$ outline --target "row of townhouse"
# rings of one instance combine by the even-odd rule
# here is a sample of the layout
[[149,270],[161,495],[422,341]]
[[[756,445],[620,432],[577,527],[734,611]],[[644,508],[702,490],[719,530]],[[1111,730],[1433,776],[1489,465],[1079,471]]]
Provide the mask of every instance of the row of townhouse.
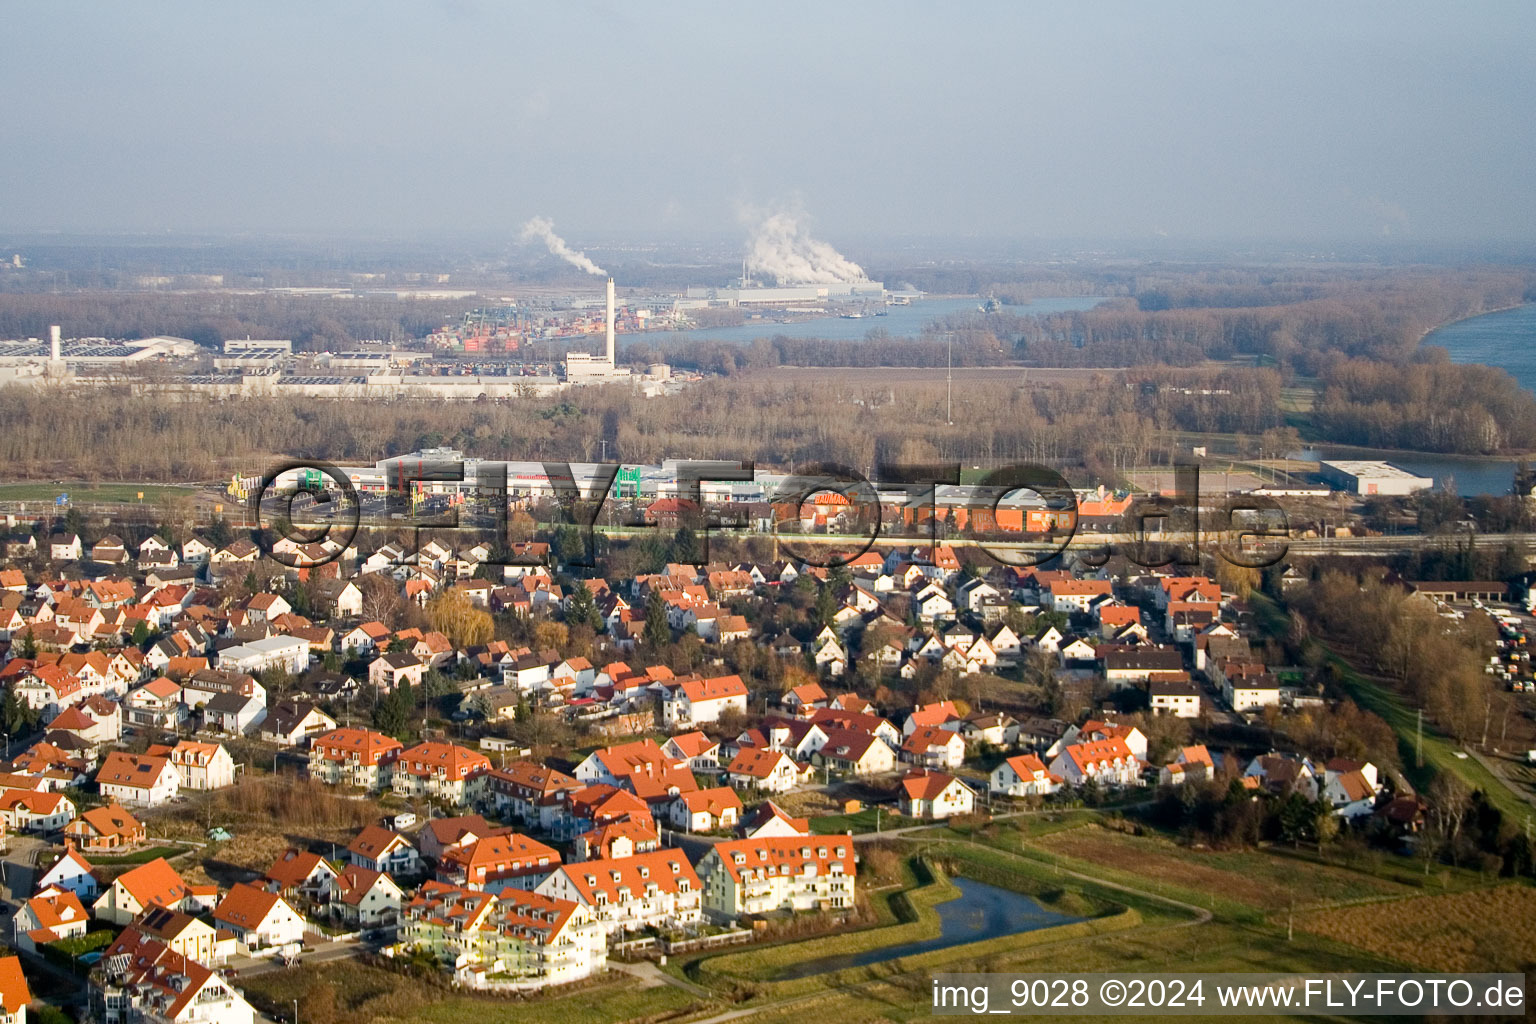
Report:
[[839,910],[853,907],[856,864],[851,839],[840,836],[797,836],[737,840],[713,845],[700,861],[697,869],[704,886],[704,910],[712,919],[732,922],[747,914],[764,914],[782,911]]
[[454,981],[471,988],[532,988],[571,983],[606,969],[607,933],[588,906],[543,894],[511,890],[495,894],[438,881],[424,883],[402,909],[399,948],[431,954],[453,972]]
[[388,790],[408,799],[428,799],[453,806],[467,806],[485,797],[490,780],[491,762],[485,754],[449,743],[427,741],[408,748],[393,738],[368,729],[347,727],[316,735],[311,742],[308,759],[310,776],[328,784],[352,786],[372,793]]

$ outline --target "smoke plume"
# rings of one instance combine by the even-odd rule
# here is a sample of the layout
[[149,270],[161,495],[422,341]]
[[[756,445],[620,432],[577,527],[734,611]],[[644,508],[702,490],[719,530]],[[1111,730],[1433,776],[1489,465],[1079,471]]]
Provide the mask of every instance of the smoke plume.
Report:
[[780,212],[761,216],[753,227],[747,258],[747,269],[751,275],[771,277],[778,285],[824,284],[862,282],[868,279],[862,268],[845,257],[827,243],[814,239],[793,213]]
[[552,220],[542,217],[534,217],[524,225],[521,233],[522,241],[527,242],[536,239],[542,240],[549,252],[587,273],[602,276],[606,272],[584,254],[571,248],[564,240],[554,233]]

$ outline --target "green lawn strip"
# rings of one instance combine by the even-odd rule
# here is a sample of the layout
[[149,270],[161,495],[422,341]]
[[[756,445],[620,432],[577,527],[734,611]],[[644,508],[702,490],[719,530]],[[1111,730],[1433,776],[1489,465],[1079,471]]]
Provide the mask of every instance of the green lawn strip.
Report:
[[[812,817],[809,821],[811,831],[816,834],[839,834],[851,831],[859,834],[876,832],[877,817],[875,809],[868,808],[852,814],[843,814]],[[919,820],[880,810],[878,818],[879,831],[884,832],[920,824]]]
[[120,855],[91,855],[89,859],[93,865],[135,865],[147,863],[161,857],[171,860],[187,853],[192,847],[168,846],[152,847]]
[[104,502],[109,503],[135,503],[140,500],[137,496],[142,492],[145,504],[154,502],[165,496],[188,497],[198,493],[197,488],[149,484],[123,483],[90,484],[78,481],[67,481],[60,483],[26,483],[0,484],[0,501],[52,501],[62,494],[68,494],[72,503]]
[[[945,824],[909,833],[908,837],[950,839],[987,845],[1010,850],[1018,848],[1020,834],[1027,838],[1034,838],[1095,824],[1112,808],[1093,808],[1077,807],[1049,813],[1034,813],[995,821],[974,826]],[[994,809],[995,813],[1008,814],[1006,810]]]

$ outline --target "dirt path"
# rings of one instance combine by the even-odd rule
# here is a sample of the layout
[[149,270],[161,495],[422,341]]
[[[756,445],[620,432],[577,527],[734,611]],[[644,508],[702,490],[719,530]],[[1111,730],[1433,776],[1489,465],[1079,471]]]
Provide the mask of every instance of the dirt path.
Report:
[[656,964],[649,961],[640,961],[633,963],[609,961],[608,967],[612,970],[627,974],[636,979],[642,988],[652,988],[664,985],[670,985],[700,998],[711,998],[714,994],[699,986],[661,970]]
[[1467,747],[1467,753],[1479,763],[1518,797],[1532,807],[1536,807],[1536,795],[1527,788],[1520,785],[1506,774],[1505,767],[1500,759],[1490,757]]

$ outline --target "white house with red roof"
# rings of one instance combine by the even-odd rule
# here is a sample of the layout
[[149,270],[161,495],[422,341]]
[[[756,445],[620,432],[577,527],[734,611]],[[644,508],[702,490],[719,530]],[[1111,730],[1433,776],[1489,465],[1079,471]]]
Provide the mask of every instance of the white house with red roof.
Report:
[[848,908],[854,906],[856,859],[851,838],[842,835],[739,839],[714,845],[703,857],[697,869],[704,887],[704,910],[716,921],[733,921],[745,914]]
[[1065,745],[1050,764],[1050,772],[1061,777],[1066,784],[1080,786],[1092,779],[1105,786],[1132,786],[1140,784],[1141,763],[1123,739],[1117,736],[1106,739],[1092,740]]
[[52,864],[41,870],[34,880],[34,887],[39,890],[51,887],[66,889],[87,901],[93,900],[101,891],[101,884],[94,874],[94,869],[81,853],[77,851],[72,842],[66,840],[64,850]]
[[786,692],[780,700],[781,706],[791,714],[809,716],[816,708],[828,706],[828,695],[820,683],[810,682],[793,688]]
[[551,672],[551,681],[557,688],[572,689],[577,692],[584,692],[592,686],[595,680],[596,672],[589,660],[583,657],[570,657],[560,662]]
[[314,737],[309,750],[309,776],[329,784],[345,784],[372,793],[391,788],[395,764],[405,748],[401,742],[385,734],[362,728],[345,727]]
[[42,718],[53,718],[64,708],[77,704],[88,696],[78,678],[58,664],[39,664],[34,666],[19,679],[11,683],[10,689],[13,696],[41,714]]
[[183,739],[178,741],[173,747],[150,747],[150,753],[161,753],[169,759],[181,780],[181,788],[192,790],[215,790],[233,785],[235,781],[235,765],[227,749],[220,744]]
[[902,778],[898,798],[898,807],[904,816],[929,820],[946,819],[953,816],[971,813],[975,807],[975,793],[965,782],[949,774],[925,769]]
[[1063,742],[1067,744],[1078,742],[1116,738],[1123,740],[1132,753],[1141,761],[1146,761],[1148,742],[1146,736],[1135,725],[1125,725],[1102,720],[1088,719],[1079,727],[1071,727],[1063,734]]
[[870,732],[854,729],[823,727],[826,739],[812,757],[812,761],[834,771],[857,777],[876,775],[894,771],[897,763],[897,754],[886,742]]
[[801,769],[788,754],[780,750],[755,747],[743,747],[725,769],[725,782],[738,789],[748,789],[776,793],[786,792],[798,784],[801,778]]
[[439,861],[449,850],[469,845],[488,836],[508,830],[495,827],[479,814],[451,817],[431,818],[416,836],[418,848],[425,859],[435,862]]
[[428,741],[402,751],[394,766],[391,785],[395,794],[409,799],[428,798],[456,806],[463,806],[475,802],[484,791],[491,765],[489,758],[480,752],[448,743]]
[[263,885],[271,891],[286,897],[298,896],[317,901],[327,898],[334,887],[339,872],[328,862],[317,854],[290,847],[268,868],[263,878]]
[[367,655],[386,643],[391,631],[382,623],[375,620],[360,624],[341,634],[337,642],[338,650],[342,653],[358,656]]
[[[115,742],[121,736],[121,719],[116,705],[102,697],[96,697],[61,711],[46,727],[48,733],[58,731],[65,732],[92,746]],[[85,705],[97,701],[112,705],[110,714],[93,714]]]
[[197,913],[211,905],[217,893],[217,887],[189,886],[163,857],[152,861],[139,865],[116,877],[95,900],[92,906],[94,917],[118,924],[127,924],[150,907],[160,907]]
[[1342,758],[1335,758],[1325,763],[1320,798],[1330,804],[1338,816],[1351,820],[1373,813],[1376,799],[1380,791],[1378,771],[1373,763]]
[[702,918],[702,893],[698,876],[681,849],[663,849],[619,859],[588,861],[561,866],[535,890],[541,895],[573,902],[590,910],[607,934],[639,931],[649,927],[668,928],[697,924]]
[[1083,579],[1052,580],[1047,588],[1050,600],[1051,610],[1059,613],[1086,612],[1097,602],[1113,596],[1112,585],[1109,580]]
[[918,727],[943,727],[959,729],[963,719],[953,701],[947,700],[920,706],[915,706],[903,724],[902,735],[909,735]]
[[419,874],[421,862],[420,853],[403,835],[378,825],[371,825],[364,828],[346,849],[348,863],[397,876],[409,876]]
[[182,686],[167,677],[161,676],[129,692],[123,699],[122,712],[125,723],[130,726],[174,730],[187,719],[189,709],[181,701]]
[[735,674],[705,679],[683,679],[664,696],[662,703],[663,721],[669,727],[716,722],[729,710],[744,714],[746,710],[748,691],[740,676]]
[[746,815],[737,827],[738,834],[745,838],[763,838],[810,835],[809,819],[793,817],[771,800],[765,800]]
[[404,900],[404,891],[388,874],[349,864],[343,869],[334,886],[329,904],[333,912],[344,924],[365,928],[374,928],[395,923]]
[[165,943],[130,926],[103,953],[100,972],[92,976],[92,1004],[103,1006],[102,1024],[135,1024],[141,1020],[169,1024],[254,1024],[256,1012],[224,978],[204,964],[173,950]]
[[50,832],[62,829],[76,816],[76,805],[62,793],[10,788],[0,789],[0,820],[8,832]]
[[182,784],[180,775],[166,756],[136,755],[118,751],[108,753],[96,775],[96,780],[102,796],[107,799],[127,806],[154,807],[167,803],[179,794]]
[[278,894],[248,883],[236,883],[212,911],[214,924],[233,933],[238,941],[251,950],[285,946],[291,943],[302,942],[308,926],[302,914]]
[[89,915],[78,897],[73,891],[50,886],[41,890],[22,904],[12,919],[13,943],[23,950],[35,952],[38,947],[58,940],[85,934],[88,929]]
[[989,790],[995,794],[1016,797],[1038,795],[1042,796],[1058,791],[1063,781],[1052,774],[1037,754],[1023,754],[1008,758],[989,774]]
[[675,764],[695,770],[712,770],[719,767],[720,743],[700,731],[696,730],[671,736],[661,746],[662,753]]
[[0,957],[0,1024],[26,1024],[27,1006],[33,999],[18,956]]
[[673,762],[653,740],[647,739],[602,748],[589,754],[574,770],[575,779],[585,783],[602,783],[610,785],[618,785],[635,773],[659,774]]
[[1180,785],[1188,781],[1205,781],[1213,777],[1215,769],[1212,758],[1204,744],[1183,747],[1172,761],[1161,768],[1159,774],[1159,784],[1164,785]]
[[606,822],[576,836],[573,846],[572,861],[608,860],[625,858],[660,848],[660,835],[651,818],[638,818]]
[[741,801],[735,790],[728,786],[679,793],[666,808],[667,816],[673,827],[686,832],[705,832],[733,828],[740,818],[743,808]]
[[911,732],[903,739],[899,752],[902,761],[929,768],[957,768],[963,764],[965,755],[965,740],[960,732],[937,726],[920,726]]

